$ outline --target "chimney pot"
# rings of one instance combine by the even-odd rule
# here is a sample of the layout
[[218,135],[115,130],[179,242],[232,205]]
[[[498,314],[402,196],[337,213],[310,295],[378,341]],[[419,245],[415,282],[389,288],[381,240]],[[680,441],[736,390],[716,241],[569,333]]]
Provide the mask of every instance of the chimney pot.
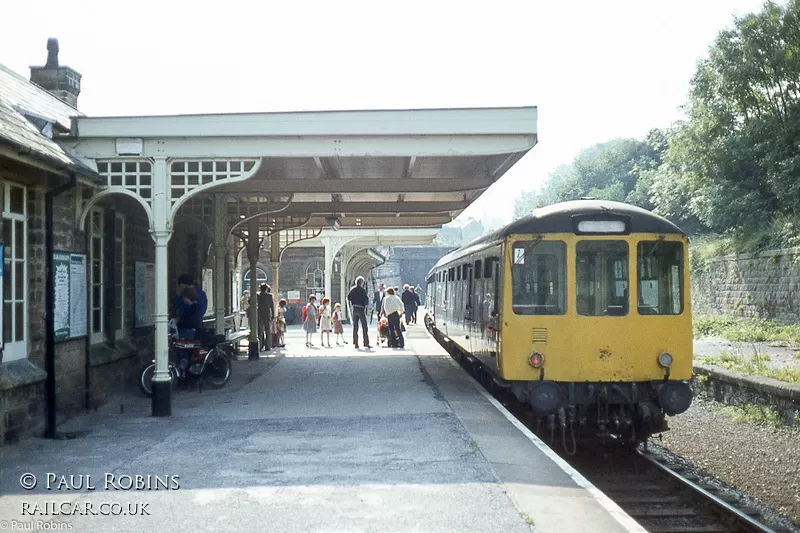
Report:
[[48,55],[47,60],[45,67],[50,68],[55,68],[59,67],[58,55],[59,51],[59,46],[57,38],[49,38],[47,44]]

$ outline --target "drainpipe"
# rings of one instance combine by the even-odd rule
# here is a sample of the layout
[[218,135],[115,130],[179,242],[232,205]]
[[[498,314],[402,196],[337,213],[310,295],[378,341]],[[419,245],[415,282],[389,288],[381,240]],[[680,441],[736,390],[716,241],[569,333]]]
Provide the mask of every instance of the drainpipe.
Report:
[[45,253],[47,265],[45,304],[45,348],[46,370],[47,375],[45,384],[46,402],[46,438],[56,438],[56,388],[55,365],[54,316],[55,297],[54,268],[53,252],[54,248],[53,221],[53,206],[54,198],[73,188],[77,185],[77,175],[73,170],[69,175],[69,181],[65,184],[45,192]]

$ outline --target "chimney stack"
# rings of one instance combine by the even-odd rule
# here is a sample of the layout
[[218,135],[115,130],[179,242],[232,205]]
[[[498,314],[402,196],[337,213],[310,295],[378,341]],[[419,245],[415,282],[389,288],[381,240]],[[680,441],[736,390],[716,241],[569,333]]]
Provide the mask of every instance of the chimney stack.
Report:
[[77,110],[77,99],[80,92],[80,85],[81,75],[70,67],[59,66],[58,55],[59,49],[58,40],[54,38],[49,38],[47,44],[48,55],[46,65],[38,67],[30,67],[31,72],[30,81],[38,85]]

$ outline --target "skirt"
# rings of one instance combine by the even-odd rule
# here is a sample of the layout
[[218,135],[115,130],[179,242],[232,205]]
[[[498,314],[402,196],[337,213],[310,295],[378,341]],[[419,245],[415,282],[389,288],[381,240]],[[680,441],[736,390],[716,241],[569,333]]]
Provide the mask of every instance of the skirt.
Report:
[[320,322],[320,329],[323,331],[329,331],[332,329],[331,318],[328,316],[322,316]]
[[341,321],[342,320],[337,320],[333,321],[333,330],[334,334],[344,334],[343,325]]
[[314,333],[317,331],[317,327],[316,320],[312,319],[307,319],[303,324],[303,330],[307,333]]

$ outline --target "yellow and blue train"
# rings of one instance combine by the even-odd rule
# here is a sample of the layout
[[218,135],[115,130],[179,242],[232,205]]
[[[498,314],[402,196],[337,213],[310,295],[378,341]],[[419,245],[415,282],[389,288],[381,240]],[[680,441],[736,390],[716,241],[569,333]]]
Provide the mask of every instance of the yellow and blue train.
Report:
[[563,434],[565,449],[573,448],[577,440],[620,439],[637,443],[666,428],[665,416],[685,412],[692,402],[692,334],[687,235],[673,223],[646,210],[618,202],[586,199],[550,205],[446,255],[427,274],[426,300],[432,323],[461,355],[476,364],[493,383],[509,390],[522,402],[529,404],[537,422]]

